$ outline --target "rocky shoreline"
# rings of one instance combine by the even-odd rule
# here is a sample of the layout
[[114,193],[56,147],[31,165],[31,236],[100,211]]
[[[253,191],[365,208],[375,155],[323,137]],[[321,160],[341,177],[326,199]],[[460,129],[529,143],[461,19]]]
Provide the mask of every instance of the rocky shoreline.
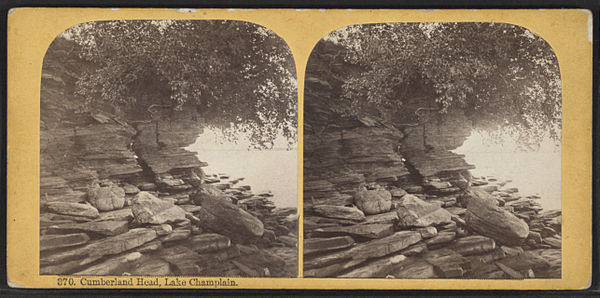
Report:
[[505,182],[490,178],[471,178],[471,186],[465,191],[454,189],[449,182],[436,178],[430,178],[424,189],[407,187],[411,194],[399,187],[385,188],[371,185],[356,193],[356,206],[349,207],[321,205],[313,207],[312,216],[307,216],[304,222],[304,277],[440,278],[509,279],[540,278],[561,278],[561,212],[557,210],[542,211],[538,196],[521,197],[516,188],[502,188]]
[[97,111],[88,114],[70,127],[41,127],[40,231],[40,273],[58,275],[185,275],[206,276],[291,277],[297,275],[297,210],[293,208],[277,208],[270,199],[271,193],[253,193],[249,185],[239,186],[240,179],[231,179],[225,175],[205,175],[201,168],[207,165],[183,147],[192,143],[202,129],[196,122],[179,119],[167,122],[134,124],[105,112]]
[[[372,112],[347,117],[333,99],[340,97],[345,73],[360,73],[360,67],[342,59],[342,49],[332,44],[322,44],[313,50],[306,73],[304,109],[304,192],[303,197],[304,277],[441,278],[500,279],[561,278],[561,211],[544,211],[535,197],[522,197],[516,188],[506,187],[504,182],[494,178],[472,177],[469,171],[475,167],[466,162],[463,156],[452,151],[461,146],[473,130],[472,123],[462,110],[449,110],[442,113],[418,100],[406,102],[403,112],[384,114],[373,108]],[[406,94],[417,98],[419,88],[413,88],[416,94]]]

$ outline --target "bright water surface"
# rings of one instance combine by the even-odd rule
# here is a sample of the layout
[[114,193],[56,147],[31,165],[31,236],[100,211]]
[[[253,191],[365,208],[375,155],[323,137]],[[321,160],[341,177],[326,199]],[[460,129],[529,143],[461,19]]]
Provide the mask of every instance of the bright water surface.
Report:
[[238,185],[250,185],[254,194],[270,190],[273,195],[271,199],[277,207],[297,207],[298,198],[297,193],[298,180],[297,175],[298,164],[297,159],[297,147],[288,148],[286,141],[281,137],[276,140],[273,150],[263,150],[249,149],[250,143],[246,137],[241,134],[236,142],[226,140],[218,129],[205,128],[194,144],[185,149],[198,153],[199,160],[209,163],[203,169],[206,174],[227,174],[231,179],[246,178]]
[[473,133],[464,143],[461,147],[457,148],[454,152],[465,155],[465,160],[477,168],[470,171],[475,176],[493,176],[505,180],[509,179],[513,181],[505,186],[510,187],[517,187],[522,197],[533,194],[539,194],[542,198],[540,202],[544,210],[561,209],[561,154],[560,147],[556,147],[550,140],[546,140],[536,150],[521,151],[513,140],[506,135],[500,143],[493,143],[483,135],[479,133]]

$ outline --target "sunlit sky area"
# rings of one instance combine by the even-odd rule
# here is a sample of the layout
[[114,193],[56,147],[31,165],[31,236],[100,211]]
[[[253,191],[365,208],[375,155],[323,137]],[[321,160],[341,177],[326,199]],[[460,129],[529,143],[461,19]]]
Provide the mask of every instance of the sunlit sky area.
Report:
[[525,196],[538,193],[542,198],[540,202],[545,210],[556,209],[561,209],[561,153],[560,146],[556,146],[550,139],[544,140],[536,150],[522,151],[514,140],[508,135],[501,136],[500,142],[492,142],[488,136],[474,131],[471,136],[454,152],[465,155],[465,161],[477,167],[470,172],[475,176],[494,176],[501,179],[509,179],[513,181],[506,186],[517,187],[521,195]]
[[234,142],[226,139],[219,129],[205,128],[194,144],[190,145],[187,149],[198,153],[198,158],[202,161],[207,162],[208,166],[202,169],[208,174],[216,174],[223,173],[228,175],[233,179],[242,177],[246,179],[240,185],[250,185],[254,193],[270,190],[274,196],[271,200],[279,207],[297,207],[297,186],[298,182],[297,173],[298,166],[297,159],[297,143],[288,148],[287,140],[281,135],[276,139],[272,150],[258,150],[250,148],[250,141],[242,134],[238,134],[238,140]]

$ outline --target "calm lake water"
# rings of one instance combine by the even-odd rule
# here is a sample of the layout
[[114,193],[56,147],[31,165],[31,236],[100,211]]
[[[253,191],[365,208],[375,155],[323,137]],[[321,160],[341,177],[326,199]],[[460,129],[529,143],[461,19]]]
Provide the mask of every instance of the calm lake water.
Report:
[[506,137],[498,144],[491,142],[483,134],[473,133],[462,146],[453,151],[465,155],[465,160],[477,168],[470,171],[475,176],[493,176],[505,180],[509,179],[513,181],[505,186],[517,187],[522,197],[533,194],[539,194],[542,198],[540,202],[544,210],[561,209],[561,153],[560,148],[555,146],[550,140],[546,140],[536,150],[521,151],[510,137]]
[[250,141],[243,135],[239,135],[237,142],[227,141],[219,130],[205,128],[204,132],[198,138],[195,143],[185,149],[198,153],[199,160],[209,163],[203,169],[206,174],[227,174],[231,179],[246,178],[238,185],[250,185],[254,194],[264,191],[271,191],[273,195],[271,199],[277,207],[297,207],[298,198],[297,193],[298,180],[297,175],[298,164],[297,159],[297,147],[288,148],[285,140],[281,137],[276,140],[274,150],[262,150],[249,149]]

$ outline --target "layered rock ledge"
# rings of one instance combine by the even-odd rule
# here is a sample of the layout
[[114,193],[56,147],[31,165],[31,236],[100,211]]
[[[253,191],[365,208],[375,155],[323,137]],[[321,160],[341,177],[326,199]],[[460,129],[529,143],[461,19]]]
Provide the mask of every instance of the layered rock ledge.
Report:
[[40,230],[40,274],[109,275],[170,275],[276,277],[297,275],[297,212],[295,208],[276,208],[269,193],[254,194],[250,187],[224,175],[206,175],[202,169],[206,164],[198,159],[195,153],[182,149],[194,142],[196,137],[202,130],[201,125],[190,120],[158,121],[154,123],[129,121],[106,112],[96,111],[67,126],[43,127],[41,131]]
[[304,277],[450,278],[493,279],[561,278],[561,211],[544,211],[537,196],[522,197],[516,188],[505,187],[506,182],[493,177],[472,177],[469,171],[475,167],[465,162],[464,157],[451,151],[462,145],[472,130],[469,119],[460,111],[450,111],[444,114],[436,113],[432,107],[422,107],[420,102],[407,103],[405,114],[375,116],[371,114],[344,116],[334,103],[345,81],[338,75],[358,70],[358,66],[341,62],[335,49],[321,48],[312,54],[306,76],[304,107],[304,258]]

